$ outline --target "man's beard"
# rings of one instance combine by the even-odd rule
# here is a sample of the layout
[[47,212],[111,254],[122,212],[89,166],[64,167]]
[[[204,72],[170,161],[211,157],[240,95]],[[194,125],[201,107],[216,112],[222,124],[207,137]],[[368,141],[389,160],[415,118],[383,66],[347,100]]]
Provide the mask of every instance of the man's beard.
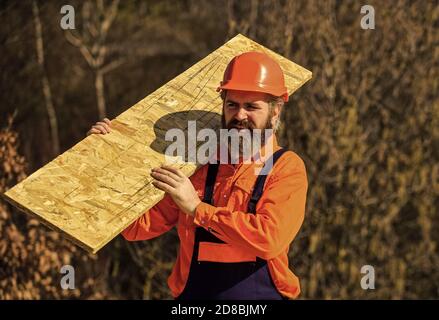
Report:
[[[273,132],[269,133],[269,132],[273,127],[271,120],[272,118],[272,111],[268,115],[263,128],[256,128],[254,124],[246,119],[242,121],[240,121],[233,119],[228,123],[226,123],[224,112],[221,117],[221,121],[222,129],[227,129],[229,130],[234,128],[238,131],[237,127],[241,128],[245,130],[247,129],[250,134],[250,141],[247,141],[248,145],[252,148],[254,141],[252,140],[258,138],[260,141],[258,145],[262,148],[266,143],[266,139],[270,137]],[[243,135],[243,138],[239,138],[239,157],[243,157],[245,145],[244,139],[245,135]],[[261,135],[253,135],[254,129],[261,129]],[[231,143],[230,139],[227,140],[229,152],[231,152]]]

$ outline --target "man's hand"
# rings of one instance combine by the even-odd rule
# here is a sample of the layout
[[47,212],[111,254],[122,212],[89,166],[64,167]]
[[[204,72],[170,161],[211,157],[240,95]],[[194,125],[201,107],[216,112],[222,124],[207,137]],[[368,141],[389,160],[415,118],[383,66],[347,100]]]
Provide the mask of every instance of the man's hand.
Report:
[[152,169],[151,176],[155,179],[152,183],[154,186],[169,194],[180,209],[185,213],[192,216],[194,215],[196,207],[201,201],[189,178],[187,177],[179,170],[169,166],[163,165],[160,167]]
[[105,134],[110,133],[111,129],[110,131],[111,122],[109,119],[105,118],[103,120],[98,122],[94,125],[92,127],[87,133],[87,136],[91,134]]

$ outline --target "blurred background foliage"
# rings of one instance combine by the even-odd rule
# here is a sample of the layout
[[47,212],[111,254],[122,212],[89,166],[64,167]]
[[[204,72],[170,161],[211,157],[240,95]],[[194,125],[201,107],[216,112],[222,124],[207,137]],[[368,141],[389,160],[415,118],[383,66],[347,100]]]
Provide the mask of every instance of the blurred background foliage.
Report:
[[[434,1],[366,1],[375,8],[375,30],[362,30],[360,24],[362,3],[355,1],[280,0],[212,1],[203,0],[161,1],[68,1],[76,10],[76,30],[70,33],[60,29],[60,9],[64,1],[1,1],[0,58],[0,193],[4,191],[84,138],[89,127],[104,115],[113,118],[208,54],[239,32],[313,71],[313,79],[291,97],[283,115],[284,123],[279,137],[282,145],[296,151],[306,162],[309,186],[305,224],[290,249],[290,262],[302,285],[301,298],[364,299],[439,298],[439,199],[439,87],[439,3]],[[175,230],[152,241],[129,243],[118,237],[95,256],[89,255],[30,217],[21,213],[2,200],[0,204],[0,299],[25,298],[74,298],[93,299],[106,298],[171,299],[166,282],[178,251],[178,240]],[[76,290],[61,290],[59,270],[66,263],[76,267]],[[376,290],[361,290],[361,265],[373,265],[376,273]]]

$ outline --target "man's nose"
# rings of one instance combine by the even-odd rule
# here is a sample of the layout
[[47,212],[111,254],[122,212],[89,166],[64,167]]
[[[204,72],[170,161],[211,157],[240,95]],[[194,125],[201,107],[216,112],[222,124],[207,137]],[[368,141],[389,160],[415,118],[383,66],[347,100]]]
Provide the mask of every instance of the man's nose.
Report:
[[247,113],[245,109],[246,108],[240,107],[236,114],[235,115],[235,119],[239,121],[243,121],[243,120],[247,119]]

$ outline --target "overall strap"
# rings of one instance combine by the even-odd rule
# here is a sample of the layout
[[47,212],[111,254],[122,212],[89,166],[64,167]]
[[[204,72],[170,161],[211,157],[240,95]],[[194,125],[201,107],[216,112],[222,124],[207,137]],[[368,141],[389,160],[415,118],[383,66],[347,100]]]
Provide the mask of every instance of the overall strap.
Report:
[[209,163],[208,165],[208,169],[205,186],[203,201],[204,202],[212,205],[213,203],[213,197],[214,185],[216,180],[217,172],[218,174],[219,163]]
[[[271,157],[273,159],[268,159],[257,178],[252,194],[247,207],[247,212],[255,214],[256,212],[256,205],[263,193],[264,187],[265,182],[269,172],[270,172],[272,167],[274,166],[276,162],[287,150],[287,149],[282,148],[273,153]],[[270,168],[267,163],[273,164]]]
[[[219,162],[215,163],[209,163],[208,168],[205,185],[204,191],[203,202],[213,205],[213,195],[215,182],[219,167]],[[208,231],[201,227],[196,227],[195,235],[194,252],[193,258],[197,261],[198,257],[198,250],[200,241],[206,242],[221,243],[225,243],[218,238],[212,233]]]

